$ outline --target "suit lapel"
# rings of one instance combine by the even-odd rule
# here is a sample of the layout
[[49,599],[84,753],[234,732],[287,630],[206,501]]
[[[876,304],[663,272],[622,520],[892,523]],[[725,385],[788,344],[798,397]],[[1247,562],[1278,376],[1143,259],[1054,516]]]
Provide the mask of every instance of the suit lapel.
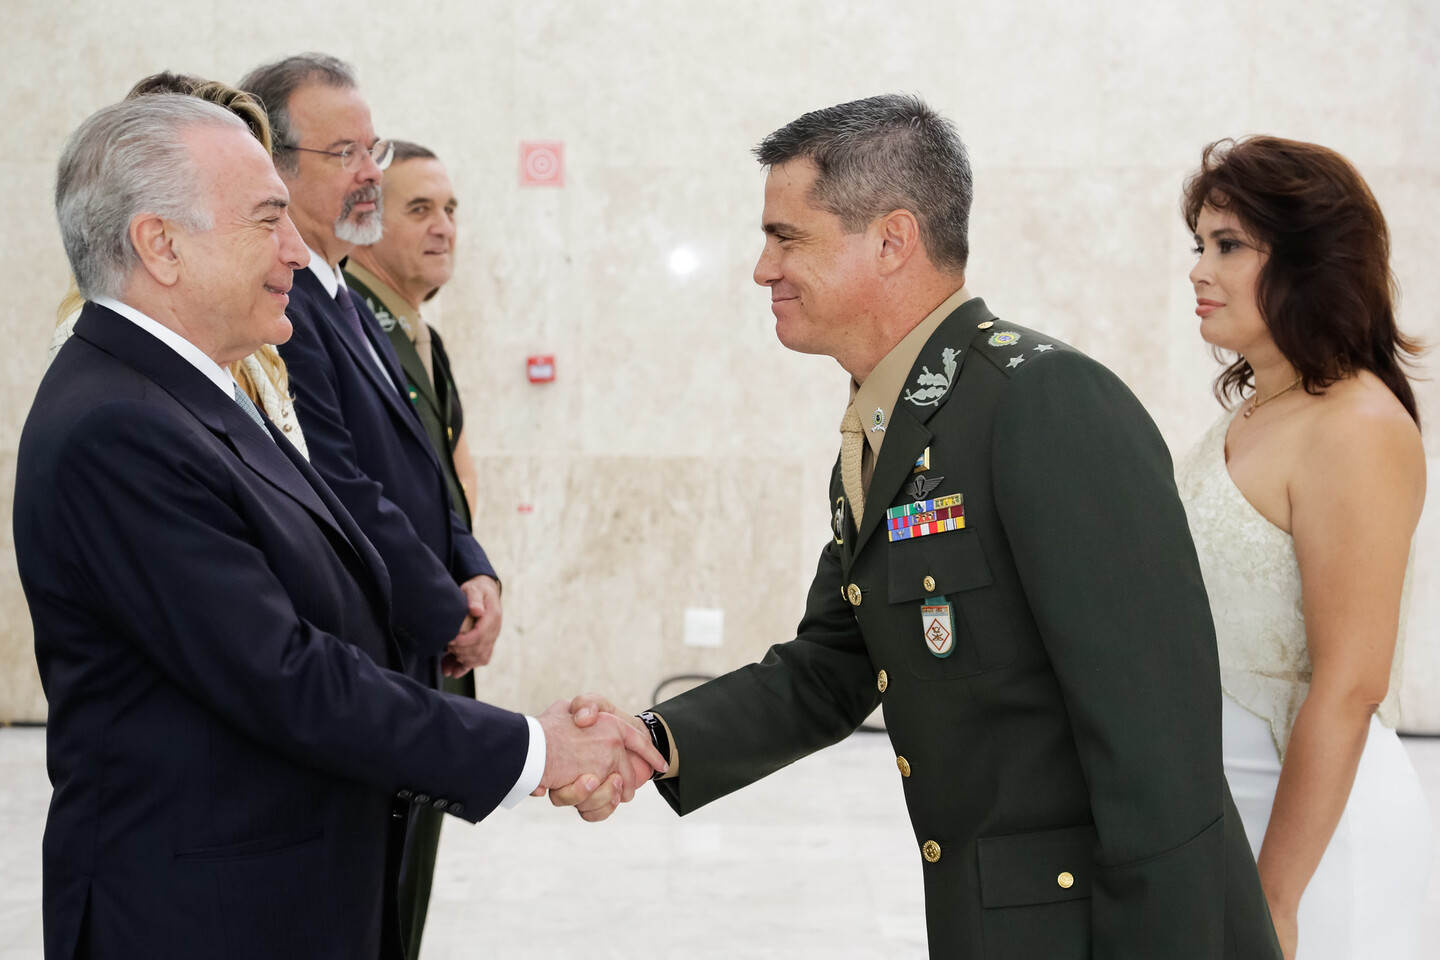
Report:
[[[394,315],[380,295],[347,269],[346,280],[358,303],[362,301],[376,319],[381,332],[388,341],[398,360],[412,402],[417,396],[427,403],[442,423],[449,423],[431,380],[425,368],[418,346],[406,329],[407,320],[403,320]],[[412,322],[423,323],[418,317]]]
[[295,270],[295,284],[305,287],[317,304],[325,322],[329,324],[356,366],[394,414],[407,423],[416,419],[405,395],[401,393],[404,376],[387,341],[382,349],[370,328],[376,325],[358,298],[354,298],[362,332],[394,379],[389,383],[377,367],[364,342],[357,341],[346,318],[342,314],[344,308],[327,290],[310,268]]
[[386,369],[392,382],[388,393],[397,398],[400,406],[404,407],[408,399],[407,379],[397,356],[393,345],[384,334],[363,299],[349,295],[360,319],[360,326],[376,356],[380,358]]
[[167,346],[131,322],[94,303],[87,303],[76,325],[74,333],[150,378],[225,443],[262,480],[299,504],[353,548],[361,560],[366,560],[365,551],[359,548],[358,529],[347,531],[317,492],[318,474],[297,468],[294,460],[302,460],[289,443],[278,430],[268,427],[273,437],[283,440],[284,447],[261,434],[256,425],[235,401],[226,399],[204,375]]
[[888,506],[914,472],[914,466],[932,437],[927,423],[953,395],[970,351],[969,346],[978,323],[995,320],[982,300],[975,298],[965,302],[943,321],[921,350],[895,404],[865,500],[865,513],[860,522],[852,555],[858,555],[883,519]]
[[[389,624],[391,615],[390,602],[392,581],[382,559],[347,510],[305,458],[285,439],[282,431],[267,420],[267,429],[276,441],[273,445],[305,481],[307,487],[330,517],[332,523],[380,588],[370,593],[370,598],[382,623]],[[392,631],[386,630],[387,642],[394,663],[401,663],[401,656]]]

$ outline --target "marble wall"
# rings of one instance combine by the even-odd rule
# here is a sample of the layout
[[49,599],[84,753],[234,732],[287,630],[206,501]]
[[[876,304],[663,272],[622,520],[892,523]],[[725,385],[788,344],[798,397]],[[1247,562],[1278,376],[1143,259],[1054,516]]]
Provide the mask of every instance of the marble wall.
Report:
[[[1194,328],[1187,236],[1176,211],[1180,183],[1208,140],[1258,131],[1321,141],[1348,154],[1368,177],[1391,220],[1405,327],[1439,343],[1440,250],[1440,6],[1429,0],[1242,2],[983,0],[644,2],[640,0],[447,0],[337,3],[59,0],[42,5],[7,2],[0,68],[9,146],[1,159],[0,328],[12,344],[0,364],[0,720],[44,718],[26,611],[15,575],[8,514],[17,437],[37,381],[67,271],[49,205],[56,155],[74,125],[143,75],[165,67],[233,80],[260,60],[320,48],[355,62],[379,132],[427,143],[446,161],[463,202],[459,274],[434,305],[461,380],[483,491],[478,513],[481,537],[506,579],[506,632],[480,683],[483,697],[528,711],[582,689],[600,689],[637,708],[663,676],[727,669],[791,634],[826,526],[825,481],[836,449],[847,378],[831,360],[789,354],[774,339],[766,294],[751,283],[763,178],[747,151],[761,136],[808,109],[889,90],[917,91],[956,120],[977,168],[971,285],[1001,316],[1054,332],[1109,364],[1137,391],[1178,453],[1219,413],[1207,389],[1214,367]],[[563,140],[566,166],[563,188],[520,187],[518,155],[522,140]],[[1412,623],[1411,658],[1440,683],[1440,608],[1425,602]],[[685,608],[724,609],[724,645],[702,650],[681,645]],[[531,353],[555,354],[559,379],[543,386],[526,382],[524,360]],[[1440,417],[1440,386],[1419,384],[1425,416]],[[1413,713],[1440,729],[1440,711],[1412,693]],[[1426,569],[1416,592],[1440,594],[1440,562]]]

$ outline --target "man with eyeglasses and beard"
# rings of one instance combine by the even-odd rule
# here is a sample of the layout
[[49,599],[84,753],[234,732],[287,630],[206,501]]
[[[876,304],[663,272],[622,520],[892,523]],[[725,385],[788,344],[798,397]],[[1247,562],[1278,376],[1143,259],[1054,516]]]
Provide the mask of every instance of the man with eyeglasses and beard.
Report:
[[[238,85],[264,103],[274,134],[274,164],[291,195],[290,214],[310,253],[309,267],[296,270],[287,313],[295,333],[281,351],[289,369],[297,413],[309,444],[313,465],[342,501],[381,556],[394,583],[393,619],[408,675],[438,690],[443,669],[454,676],[488,661],[502,622],[498,577],[465,520],[454,512],[443,470],[409,398],[407,380],[391,344],[361,297],[352,297],[339,266],[355,246],[375,243],[382,234],[382,172],[393,156],[392,144],[377,137],[351,65],[329,55],[310,53],[288,57],[252,70]],[[400,904],[408,956],[417,956],[420,936],[415,900],[428,898],[437,834],[409,831],[400,886],[413,902]],[[531,749],[543,756],[544,738],[532,724]]]

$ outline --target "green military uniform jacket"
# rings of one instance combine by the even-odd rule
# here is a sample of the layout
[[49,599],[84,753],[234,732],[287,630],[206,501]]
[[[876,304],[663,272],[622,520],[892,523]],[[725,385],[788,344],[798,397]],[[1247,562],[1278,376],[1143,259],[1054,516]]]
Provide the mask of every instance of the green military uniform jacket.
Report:
[[[1223,776],[1218,665],[1211,616],[1166,446],[1140,403],[1109,370],[1057,340],[996,319],[980,300],[968,300],[945,319],[924,346],[890,417],[861,518],[850,514],[837,464],[832,477],[833,537],[822,553],[796,639],[773,647],[765,658],[657,706],[680,754],[679,776],[658,785],[677,812],[684,814],[849,735],[881,702],[915,834],[917,864],[923,869],[931,957],[1000,960],[1205,960],[1280,957],[1250,850]],[[963,501],[963,528],[890,540],[891,508],[958,495]]]

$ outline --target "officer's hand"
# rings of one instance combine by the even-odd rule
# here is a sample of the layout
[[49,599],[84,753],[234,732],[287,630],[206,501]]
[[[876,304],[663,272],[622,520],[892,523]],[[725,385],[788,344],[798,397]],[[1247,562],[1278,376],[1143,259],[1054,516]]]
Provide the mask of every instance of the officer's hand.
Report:
[[[588,693],[575,697],[570,704],[570,712],[576,726],[585,727],[594,724],[601,713],[609,713],[619,715],[617,708],[607,699],[600,694]],[[621,717],[643,731],[645,725],[636,717],[626,715]]]

